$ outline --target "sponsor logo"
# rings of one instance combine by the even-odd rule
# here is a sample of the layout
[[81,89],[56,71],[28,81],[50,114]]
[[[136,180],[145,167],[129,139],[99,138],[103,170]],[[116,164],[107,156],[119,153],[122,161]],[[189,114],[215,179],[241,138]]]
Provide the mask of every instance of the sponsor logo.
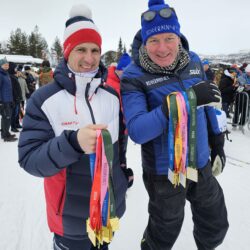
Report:
[[61,125],[64,126],[74,126],[79,124],[79,122],[77,121],[64,121],[66,122],[62,122]]
[[165,77],[162,77],[154,79],[147,81],[146,80],[146,85],[149,86],[156,84],[161,82],[166,81],[170,79],[168,76],[163,76]]
[[191,75],[200,75],[201,71],[200,73],[200,69],[191,69],[189,73]]
[[178,29],[179,28],[175,25],[170,25],[164,24],[166,25],[161,25],[153,27],[154,28],[149,29],[146,31],[146,35],[149,36],[152,34],[159,32],[162,32],[167,31],[165,32],[172,31],[177,31]]

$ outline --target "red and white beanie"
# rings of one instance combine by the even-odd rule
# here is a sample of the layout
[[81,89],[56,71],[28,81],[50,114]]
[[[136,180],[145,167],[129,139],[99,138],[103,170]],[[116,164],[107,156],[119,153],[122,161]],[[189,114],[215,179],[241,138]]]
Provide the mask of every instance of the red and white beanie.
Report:
[[71,9],[69,14],[69,18],[66,22],[65,26],[66,26],[64,34],[64,45],[63,43],[64,51],[64,57],[67,61],[69,55],[73,48],[79,44],[87,42],[91,42],[96,44],[101,48],[102,43],[102,39],[98,29],[94,23],[92,19],[92,13],[91,11],[86,5],[82,4],[77,4],[79,5],[74,5]]

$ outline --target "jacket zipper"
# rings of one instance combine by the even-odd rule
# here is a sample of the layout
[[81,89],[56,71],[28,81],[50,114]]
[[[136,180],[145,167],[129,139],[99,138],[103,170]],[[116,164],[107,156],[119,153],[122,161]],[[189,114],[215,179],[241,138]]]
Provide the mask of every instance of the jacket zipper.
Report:
[[91,115],[91,117],[93,124],[96,124],[95,118],[93,112],[93,110],[90,104],[89,99],[88,93],[90,88],[90,84],[92,80],[89,82],[88,81],[85,91],[85,99]]

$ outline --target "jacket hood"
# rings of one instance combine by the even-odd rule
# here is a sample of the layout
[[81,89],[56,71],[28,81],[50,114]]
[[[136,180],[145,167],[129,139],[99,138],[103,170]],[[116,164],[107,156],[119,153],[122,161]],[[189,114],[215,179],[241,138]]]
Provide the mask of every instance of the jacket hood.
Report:
[[[136,34],[133,41],[132,46],[132,57],[135,63],[138,65],[140,64],[139,61],[139,50],[140,48],[143,43],[141,34],[141,30],[139,30]],[[189,45],[188,41],[184,35],[182,34],[181,33],[180,37],[183,48],[189,52]]]

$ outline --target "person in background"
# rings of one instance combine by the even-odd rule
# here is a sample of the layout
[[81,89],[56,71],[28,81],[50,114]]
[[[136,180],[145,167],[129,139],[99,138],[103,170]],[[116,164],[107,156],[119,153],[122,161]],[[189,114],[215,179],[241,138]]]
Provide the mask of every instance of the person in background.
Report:
[[50,62],[48,60],[44,60],[41,65],[41,68],[39,74],[39,87],[43,86],[51,82],[52,82],[53,78],[53,72],[50,66]]
[[236,69],[235,70],[237,74],[236,73],[236,78],[237,78],[241,75],[242,75],[243,72],[241,71],[239,66],[236,64],[232,64],[230,68]]
[[237,80],[239,84],[237,91],[241,93],[236,95],[235,102],[235,109],[233,118],[233,122],[232,126],[235,130],[238,124],[240,128],[244,133],[244,131],[243,126],[246,124],[247,120],[247,114],[249,106],[250,94],[250,65],[249,65],[244,69],[245,71]]
[[248,63],[243,63],[241,67],[239,68],[242,73],[245,73],[245,70],[248,65]]
[[93,246],[87,234],[86,222],[90,215],[90,201],[92,185],[90,154],[95,153],[97,134],[99,130],[108,130],[111,137],[111,147],[114,151],[111,170],[113,191],[112,208],[116,208],[111,212],[119,218],[125,213],[125,198],[128,182],[120,166],[118,153],[120,104],[116,93],[108,86],[104,86],[104,78],[106,74],[106,70],[101,62],[101,55],[102,39],[99,31],[92,18],[92,12],[85,4],[73,5],[70,11],[69,18],[66,22],[64,36],[64,58],[54,71],[54,81],[35,91],[28,101],[25,115],[23,121],[23,126],[18,145],[20,166],[29,173],[35,176],[44,177],[45,192],[49,230],[54,233],[54,250],[66,249],[73,250],[107,250],[109,245],[104,243],[100,248]]
[[205,58],[202,62],[203,66],[203,68],[205,72],[207,79],[208,80],[214,81],[215,76],[214,75],[214,74],[211,69],[209,64],[210,64],[208,60],[206,59]]
[[31,98],[30,97],[36,89],[36,81],[32,73],[30,66],[25,65],[27,66],[24,67],[25,73],[23,74],[25,74],[27,86],[29,91],[30,92],[26,94],[27,99]]
[[219,84],[219,88],[221,92],[222,100],[222,109],[225,111],[227,118],[231,118],[230,113],[230,105],[233,103],[237,88],[238,88],[237,77],[237,70],[234,68],[228,68],[224,70],[224,74],[222,75],[221,80]]
[[17,68],[17,75],[19,83],[21,88],[22,96],[21,106],[23,109],[26,101],[26,95],[30,94],[29,93],[29,90],[27,86],[26,79],[25,75],[22,72],[22,67],[20,64]]
[[17,76],[17,67],[16,63],[10,62],[9,63],[9,68],[8,70],[10,78],[12,83],[13,97],[12,107],[11,126],[11,131],[16,133],[20,131],[17,129],[22,127],[21,126],[19,122],[19,119],[20,107],[22,99],[22,93],[21,89]]
[[[184,217],[184,210],[186,199],[191,203],[192,216],[194,224],[193,233],[198,250],[213,250],[222,243],[229,227],[225,202],[222,189],[212,172],[221,171],[225,165],[224,142],[224,136],[219,129],[214,107],[207,106],[220,102],[220,93],[217,86],[210,80],[206,80],[201,61],[197,54],[188,50],[187,39],[181,34],[180,25],[175,10],[161,0],[149,0],[148,9],[141,16],[141,32],[137,33],[132,46],[132,54],[133,62],[124,70],[121,81],[122,85],[122,97],[124,114],[129,136],[136,143],[141,144],[141,152],[144,184],[149,196],[149,202],[148,206],[149,218],[141,243],[141,250],[171,250],[181,230]],[[196,100],[190,113],[197,118],[193,120],[192,130],[196,133],[196,143],[192,146],[196,151],[188,151],[188,162],[194,166],[196,179],[186,179],[183,173],[182,180],[176,178],[176,161],[180,162],[180,156],[185,161],[187,154],[179,154],[181,134],[177,137],[175,132],[180,130],[170,130],[171,126],[174,126],[173,110],[176,110],[173,97],[178,96],[184,98],[185,94],[194,96],[190,100]],[[220,167],[215,171],[214,166],[210,161],[210,148],[212,153],[220,158],[221,162]],[[188,124],[188,119],[180,123],[187,128]],[[178,145],[176,153],[173,148],[172,142]],[[181,107],[185,108],[186,103],[183,98]],[[190,141],[194,136],[193,131],[190,135]],[[190,162],[195,155],[196,160],[192,163]],[[212,130],[208,130],[208,121]],[[177,185],[179,180],[183,185]],[[182,139],[182,145],[186,145]]]
[[13,96],[12,84],[8,73],[9,66],[9,62],[8,62],[6,57],[2,59],[0,59],[0,104],[1,124],[1,140],[2,138],[4,142],[12,142],[18,140],[16,139],[14,134],[12,134],[9,132],[11,124]]
[[106,84],[114,89],[119,96],[121,106],[120,121],[120,133],[124,136],[120,136],[119,147],[119,153],[120,165],[122,169],[127,177],[128,181],[128,186],[129,188],[133,185],[134,176],[133,172],[131,168],[127,168],[127,160],[126,156],[128,140],[128,135],[124,119],[122,107],[122,103],[120,89],[120,79],[125,68],[129,65],[131,61],[131,57],[126,53],[124,53],[120,58],[117,65],[112,65],[108,67],[108,73],[106,81]]

